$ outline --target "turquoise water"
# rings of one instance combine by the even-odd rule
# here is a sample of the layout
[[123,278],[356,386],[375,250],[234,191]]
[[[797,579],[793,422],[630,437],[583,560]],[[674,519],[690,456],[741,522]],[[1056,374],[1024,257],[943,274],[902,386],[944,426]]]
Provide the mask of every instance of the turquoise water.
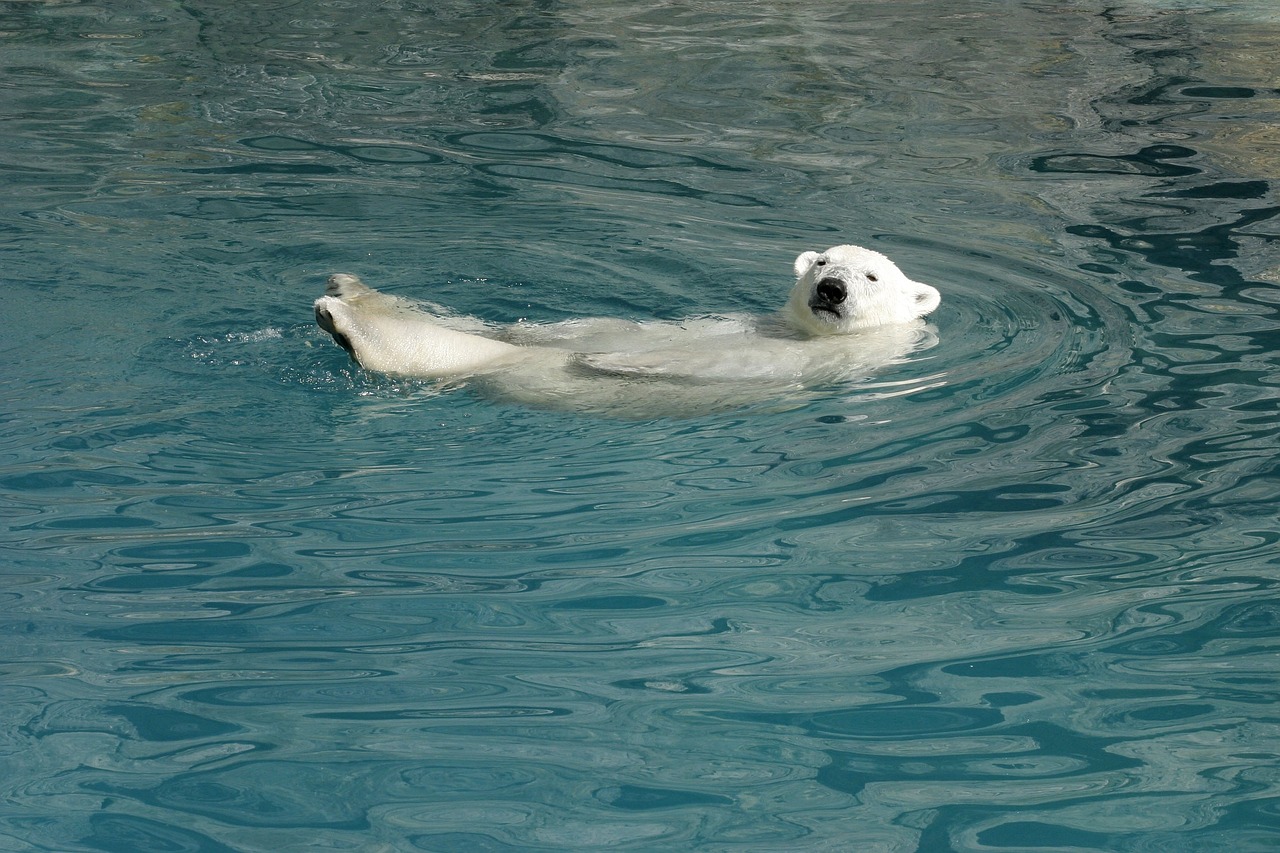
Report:
[[[2,388],[0,851],[1273,850],[1280,846],[1280,628],[1277,409],[1280,22],[1268,2],[365,3],[130,3],[0,3]],[[858,383],[698,417],[608,418],[520,406],[479,392],[362,375],[312,322],[310,305],[332,271],[498,322],[768,311],[783,300],[797,253],[848,241],[876,248],[943,292],[935,346]]]

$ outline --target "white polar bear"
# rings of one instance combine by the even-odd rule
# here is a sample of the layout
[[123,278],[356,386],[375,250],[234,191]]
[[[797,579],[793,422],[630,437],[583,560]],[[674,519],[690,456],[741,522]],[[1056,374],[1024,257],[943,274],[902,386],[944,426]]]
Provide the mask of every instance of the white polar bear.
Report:
[[476,381],[506,397],[534,404],[625,414],[691,413],[741,405],[780,393],[856,378],[908,355],[928,337],[922,318],[939,306],[940,294],[934,287],[910,280],[884,254],[844,244],[821,252],[805,251],[794,262],[796,281],[785,307],[774,317],[718,316],[679,321],[632,322],[601,317],[548,324],[518,323],[503,327],[452,314],[439,306],[380,293],[350,274],[331,275],[325,295],[314,302],[316,322],[365,370],[401,377]]

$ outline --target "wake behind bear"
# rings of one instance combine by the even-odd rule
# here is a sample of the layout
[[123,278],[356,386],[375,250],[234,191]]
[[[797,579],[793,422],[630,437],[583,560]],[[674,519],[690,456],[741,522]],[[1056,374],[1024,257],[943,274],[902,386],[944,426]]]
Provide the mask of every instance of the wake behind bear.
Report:
[[805,251],[794,261],[795,283],[783,310],[769,316],[736,315],[703,317],[677,322],[588,318],[544,324],[521,322],[502,327],[451,313],[436,305],[381,293],[350,274],[331,275],[325,295],[314,302],[316,322],[365,370],[399,377],[471,381],[506,398],[530,404],[625,415],[690,414],[740,406],[864,377],[920,348],[929,337],[923,318],[941,303],[937,289],[911,280],[885,255],[857,246],[841,245],[823,252]]

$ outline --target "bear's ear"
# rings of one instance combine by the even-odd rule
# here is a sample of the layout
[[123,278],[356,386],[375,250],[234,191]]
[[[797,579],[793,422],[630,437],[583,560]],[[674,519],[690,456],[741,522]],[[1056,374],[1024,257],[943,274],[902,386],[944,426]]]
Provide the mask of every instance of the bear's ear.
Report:
[[820,257],[820,253],[813,251],[805,251],[796,258],[794,266],[794,270],[796,278],[802,278],[808,271],[816,260]]
[[941,299],[940,292],[935,288],[929,285],[917,282],[911,282],[915,289],[913,295],[917,317],[922,317],[931,313],[939,306]]

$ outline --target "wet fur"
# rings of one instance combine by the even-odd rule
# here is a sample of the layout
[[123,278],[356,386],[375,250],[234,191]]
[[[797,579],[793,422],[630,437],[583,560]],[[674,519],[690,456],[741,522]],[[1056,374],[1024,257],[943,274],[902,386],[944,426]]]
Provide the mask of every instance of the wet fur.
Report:
[[331,275],[324,295],[314,302],[315,322],[363,368],[393,376],[474,381],[506,397],[538,404],[597,410],[629,408],[658,411],[721,401],[730,406],[796,388],[861,376],[906,355],[926,337],[921,317],[935,309],[940,299],[937,289],[908,279],[886,256],[860,247],[839,245],[822,253],[805,251],[794,262],[796,280],[786,304],[777,315],[704,317],[678,322],[636,322],[607,318],[590,318],[550,324],[519,323],[503,327],[452,314],[439,306],[381,293],[350,274]]

